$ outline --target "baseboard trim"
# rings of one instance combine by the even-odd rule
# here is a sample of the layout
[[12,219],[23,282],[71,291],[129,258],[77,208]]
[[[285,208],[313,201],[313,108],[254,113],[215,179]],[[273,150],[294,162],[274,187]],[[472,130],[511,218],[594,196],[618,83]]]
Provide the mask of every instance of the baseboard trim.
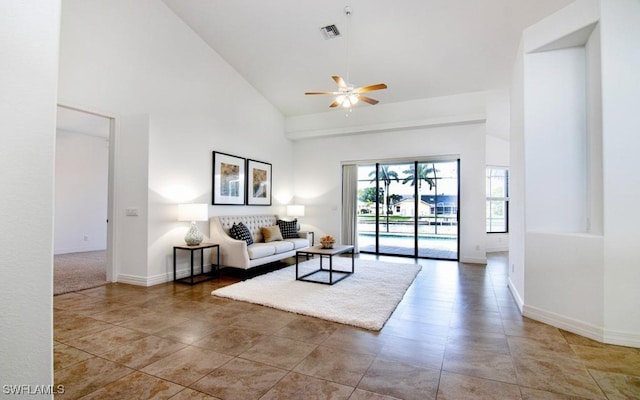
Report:
[[604,329],[604,342],[610,344],[639,348],[640,348],[640,335],[632,333],[627,332],[613,331]]
[[509,276],[508,283],[508,287],[519,309],[521,314],[523,314],[524,301],[518,292],[510,278]]
[[169,274],[162,274],[154,276],[148,277],[143,277],[131,275],[123,274],[119,274],[118,277],[117,282],[122,283],[148,287],[167,282],[172,279],[168,279]]
[[459,261],[464,263],[481,264],[487,264],[487,258],[485,257],[460,257]]
[[125,274],[118,274],[116,282],[140,286],[151,286],[147,284],[148,279],[145,277],[138,276]]
[[529,318],[552,325],[556,327],[600,342],[604,342],[604,332],[602,328],[589,323],[572,318],[525,304],[523,308],[523,315]]
[[[136,275],[119,274],[118,277],[117,282],[147,287],[173,281],[173,271],[148,277],[134,276]],[[191,272],[189,267],[185,268],[177,269],[176,274],[179,278],[190,277]],[[204,272],[211,272],[211,265],[207,266],[204,266]],[[197,265],[197,271],[201,268]]]
[[508,245],[506,246],[498,246],[486,247],[485,250],[487,253],[498,252],[505,252],[509,251],[509,249]]
[[84,247],[70,248],[58,249],[54,250],[54,255],[58,255],[74,253],[78,253],[96,251],[104,251],[107,249],[103,246],[92,246],[90,247]]
[[631,347],[640,348],[640,334],[636,333],[610,330],[568,317],[544,310],[538,308],[525,305],[523,315],[525,316],[586,337],[603,343]]

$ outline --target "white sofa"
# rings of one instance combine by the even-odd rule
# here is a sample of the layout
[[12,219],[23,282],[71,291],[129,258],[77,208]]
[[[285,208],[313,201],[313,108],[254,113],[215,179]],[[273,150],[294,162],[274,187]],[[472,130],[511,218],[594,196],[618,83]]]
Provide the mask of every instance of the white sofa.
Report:
[[[308,232],[298,232],[299,238],[286,239],[264,243],[261,227],[275,226],[278,219],[276,215],[243,215],[241,216],[216,216],[210,218],[210,237],[212,242],[220,245],[220,262],[222,267],[232,267],[247,270],[254,267],[292,257],[298,249],[309,247],[310,243]],[[252,236],[254,243],[249,246],[246,241],[234,239],[230,236],[229,231],[233,224],[240,222],[247,226]]]

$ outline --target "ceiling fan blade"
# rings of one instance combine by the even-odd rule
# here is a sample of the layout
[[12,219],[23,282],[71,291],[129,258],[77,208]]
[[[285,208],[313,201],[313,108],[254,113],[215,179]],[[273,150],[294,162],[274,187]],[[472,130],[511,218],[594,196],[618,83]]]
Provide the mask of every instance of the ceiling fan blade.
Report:
[[337,100],[335,101],[332,103],[331,102],[330,108],[334,108],[339,106],[340,104]]
[[313,91],[315,92],[305,92],[305,95],[336,95],[341,93],[339,92],[319,91]]
[[347,86],[347,85],[345,81],[344,81],[342,77],[338,76],[332,76],[333,79],[340,88],[348,87]]
[[359,100],[366,102],[373,105],[377,104],[379,101],[369,97],[361,95],[358,95]]
[[379,83],[381,84],[370,85],[354,89],[354,92],[358,92],[359,93],[372,91],[377,90],[386,89],[387,85],[383,83]]

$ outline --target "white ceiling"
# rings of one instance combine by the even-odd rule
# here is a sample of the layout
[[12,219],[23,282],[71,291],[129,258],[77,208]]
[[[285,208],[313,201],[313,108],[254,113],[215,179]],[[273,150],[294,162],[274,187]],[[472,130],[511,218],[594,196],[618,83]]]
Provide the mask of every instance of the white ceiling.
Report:
[[[346,16],[343,9],[347,4],[353,9],[349,24],[349,69],[350,83],[360,86],[385,82],[389,89],[369,93],[373,97],[387,103],[508,87],[514,59],[523,29],[565,6],[574,0],[358,0],[303,1],[299,0],[162,0],[251,84],[286,116],[326,112],[332,100],[329,96],[304,96],[305,91],[336,90],[331,75],[347,76]],[[320,32],[320,27],[336,24],[343,35],[335,39],[325,41]]]

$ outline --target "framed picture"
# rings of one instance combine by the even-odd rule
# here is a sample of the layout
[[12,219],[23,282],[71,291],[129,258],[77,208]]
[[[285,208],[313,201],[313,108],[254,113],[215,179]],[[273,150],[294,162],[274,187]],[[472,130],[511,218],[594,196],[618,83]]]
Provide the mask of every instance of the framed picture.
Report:
[[265,205],[270,206],[272,203],[272,189],[271,185],[272,179],[272,164],[249,159],[247,161],[248,178],[247,189],[247,205]]
[[246,196],[245,192],[246,184],[246,159],[223,153],[214,151],[213,154],[213,176],[212,205],[244,205]]

